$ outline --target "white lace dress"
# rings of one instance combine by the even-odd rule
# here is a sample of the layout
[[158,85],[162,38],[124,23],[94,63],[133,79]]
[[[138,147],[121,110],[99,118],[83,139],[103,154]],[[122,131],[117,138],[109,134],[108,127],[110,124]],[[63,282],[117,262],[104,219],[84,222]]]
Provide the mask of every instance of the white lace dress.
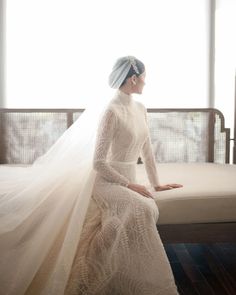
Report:
[[146,109],[142,104],[134,101],[132,97],[118,90],[105,112],[98,129],[96,148],[94,158],[94,167],[98,173],[95,181],[91,206],[96,206],[98,210],[91,210],[92,214],[88,213],[66,290],[66,294],[107,295],[174,295],[178,294],[172,271],[159,235],[156,226],[159,214],[157,206],[154,200],[143,196],[127,188],[127,183],[136,183],[135,169],[138,157],[142,155],[150,183],[153,187],[159,184],[156,168],[152,151],[146,118]]

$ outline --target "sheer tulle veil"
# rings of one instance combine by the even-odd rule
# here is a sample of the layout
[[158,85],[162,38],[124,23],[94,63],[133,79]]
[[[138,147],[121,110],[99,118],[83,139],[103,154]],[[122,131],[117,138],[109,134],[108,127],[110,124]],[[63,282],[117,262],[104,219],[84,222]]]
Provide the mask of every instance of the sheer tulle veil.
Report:
[[[46,154],[39,158],[30,167],[8,167],[4,166],[0,168],[0,290],[0,294],[24,294],[36,274],[47,257],[50,251],[54,252],[50,272],[47,272],[47,281],[41,294],[63,294],[70,269],[78,243],[92,192],[94,180],[96,173],[93,169],[93,156],[97,126],[108,101],[102,100],[98,106],[92,106],[87,108],[78,119],[58,140],[49,150]],[[57,251],[51,249],[57,240]]]
[[[63,294],[68,278],[73,260],[78,244],[83,224],[91,198],[94,181],[96,173],[93,169],[93,156],[96,139],[96,133],[99,121],[110,99],[103,99],[87,108],[77,120],[57,141],[46,154],[39,158],[30,167],[0,167],[0,295],[15,294]],[[110,86],[117,89],[126,76],[134,60],[128,57],[118,66],[114,67],[109,79]],[[39,291],[32,293],[27,291],[34,280],[36,273],[38,278],[44,283]],[[45,272],[43,267],[46,260],[50,266]]]

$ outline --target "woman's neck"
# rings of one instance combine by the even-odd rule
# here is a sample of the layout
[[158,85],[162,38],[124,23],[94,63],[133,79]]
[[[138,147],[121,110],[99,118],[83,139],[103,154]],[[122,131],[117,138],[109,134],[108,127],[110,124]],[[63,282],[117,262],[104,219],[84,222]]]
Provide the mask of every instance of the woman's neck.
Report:
[[131,91],[130,87],[127,86],[129,85],[123,85],[125,86],[121,86],[119,89],[119,90],[128,95],[131,95],[132,93],[132,89]]

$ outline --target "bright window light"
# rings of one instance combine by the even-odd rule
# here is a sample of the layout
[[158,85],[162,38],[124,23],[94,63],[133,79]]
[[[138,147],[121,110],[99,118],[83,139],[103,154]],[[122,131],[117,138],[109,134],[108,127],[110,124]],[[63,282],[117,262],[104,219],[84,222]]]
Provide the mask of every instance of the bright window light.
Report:
[[143,101],[147,107],[206,107],[208,102],[208,16],[207,9],[208,1],[202,0],[150,0],[146,1],[136,0],[85,0],[7,0],[6,31],[6,107],[40,107],[44,108],[53,107],[86,107],[87,103],[93,101],[97,105],[102,96],[111,96],[113,92],[107,84],[108,76],[114,62],[118,57],[126,55],[134,55],[145,63],[147,72],[145,89],[142,96],[136,98]]
[[215,72],[215,103],[216,107],[220,109],[226,116],[226,126],[231,128],[233,133],[234,107],[235,76],[236,74],[236,41],[235,37],[236,25],[236,4],[235,0],[221,0],[217,1],[216,18],[216,39]]

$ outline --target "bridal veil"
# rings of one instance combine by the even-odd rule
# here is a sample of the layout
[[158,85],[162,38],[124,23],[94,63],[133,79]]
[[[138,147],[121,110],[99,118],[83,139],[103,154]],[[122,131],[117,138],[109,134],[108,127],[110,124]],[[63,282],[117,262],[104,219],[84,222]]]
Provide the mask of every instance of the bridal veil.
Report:
[[[15,294],[26,294],[36,274],[44,283],[40,294],[63,294],[65,289],[87,211],[89,205],[96,173],[93,169],[93,157],[97,127],[102,114],[109,100],[101,100],[98,105],[92,105],[86,109],[78,119],[57,141],[46,154],[37,159],[30,167],[8,167],[3,165],[0,169],[0,295]],[[124,80],[132,65],[135,66],[134,57],[127,56],[116,61],[109,79],[109,85],[113,88],[118,88]],[[44,270],[44,265],[47,261],[48,268]]]

